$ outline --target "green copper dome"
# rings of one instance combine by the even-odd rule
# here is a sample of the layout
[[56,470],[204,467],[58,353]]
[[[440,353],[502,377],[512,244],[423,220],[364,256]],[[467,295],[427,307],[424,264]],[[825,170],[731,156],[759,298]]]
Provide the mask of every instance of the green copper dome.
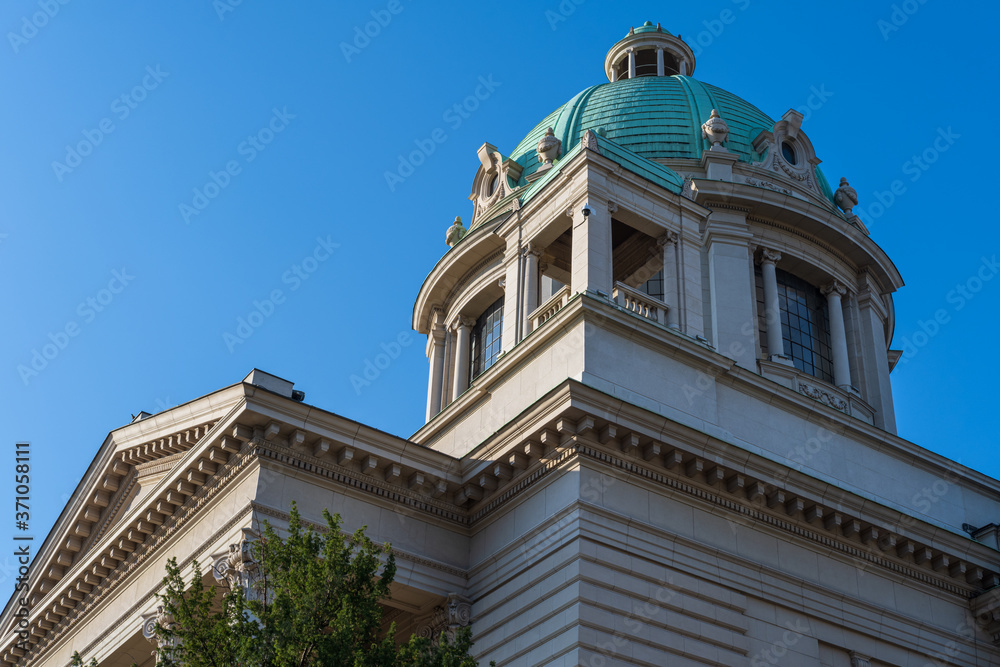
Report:
[[562,141],[562,155],[580,142],[583,130],[591,129],[633,152],[648,159],[698,158],[710,145],[702,136],[701,126],[716,108],[731,130],[726,149],[737,154],[743,162],[759,161],[762,156],[753,151],[752,140],[763,130],[770,130],[775,122],[756,107],[735,95],[687,76],[677,75],[624,79],[588,88],[554,111],[530,132],[511,154],[511,158],[523,165],[522,181],[540,166],[535,148],[549,126],[553,128],[555,137]]

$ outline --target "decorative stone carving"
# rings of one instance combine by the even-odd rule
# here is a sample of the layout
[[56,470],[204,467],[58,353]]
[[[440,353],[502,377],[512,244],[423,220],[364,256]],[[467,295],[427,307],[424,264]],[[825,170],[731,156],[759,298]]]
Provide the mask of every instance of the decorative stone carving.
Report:
[[834,200],[838,207],[841,208],[848,217],[852,216],[852,208],[858,204],[857,191],[850,186],[846,177],[842,177],[838,188],[834,194]]
[[427,618],[418,624],[417,635],[432,640],[437,640],[443,631],[448,633],[449,639],[453,640],[458,629],[469,625],[471,621],[471,604],[469,600],[457,594],[450,594],[445,605],[436,607]]
[[841,297],[845,295],[847,291],[845,287],[835,280],[830,283],[822,287],[821,291],[824,296],[828,296],[833,293],[837,293]]
[[254,600],[263,601],[264,596],[263,581],[263,573],[253,556],[252,548],[257,535],[250,529],[244,527],[242,537],[239,543],[230,545],[229,553],[216,560],[213,565],[213,575],[217,581],[224,582],[232,589],[242,588],[247,600]]
[[608,210],[610,214],[614,214],[618,212],[619,209],[618,204],[612,201],[608,201]]
[[826,391],[807,383],[799,381],[798,386],[798,391],[804,395],[837,410],[847,413],[849,407],[847,401]]
[[446,236],[446,241],[449,247],[453,247],[467,234],[468,230],[464,227],[460,216],[456,216],[454,221],[447,231]]
[[549,127],[537,146],[537,152],[538,156],[543,163],[541,169],[546,169],[551,168],[553,161],[559,157],[561,152],[561,140],[554,136],[553,129]]
[[142,633],[145,638],[156,646],[158,650],[171,648],[177,645],[177,639],[166,642],[162,642],[157,636],[156,631],[157,624],[162,627],[169,628],[173,622],[172,616],[168,615],[163,606],[158,606],[155,613],[142,616]]
[[744,179],[747,184],[788,195],[793,195],[792,191],[788,189],[767,181],[764,181],[748,176]]
[[657,243],[661,248],[666,246],[675,244],[678,240],[678,234],[672,231],[668,231],[657,238]]
[[850,655],[851,667],[871,667],[870,657],[851,650]]
[[1000,646],[1000,588],[994,588],[971,599],[970,603],[971,609],[979,626],[990,635],[994,644]]
[[599,154],[601,153],[599,148],[597,136],[594,131],[589,129],[584,132],[582,140],[582,148],[593,151]]
[[729,132],[729,128],[727,124],[718,113],[716,109],[713,109],[710,117],[702,126],[702,136],[713,144],[710,150],[725,150],[722,145],[728,140]]
[[770,263],[775,264],[782,259],[782,255],[778,252],[770,249],[764,248],[761,252],[761,263]]

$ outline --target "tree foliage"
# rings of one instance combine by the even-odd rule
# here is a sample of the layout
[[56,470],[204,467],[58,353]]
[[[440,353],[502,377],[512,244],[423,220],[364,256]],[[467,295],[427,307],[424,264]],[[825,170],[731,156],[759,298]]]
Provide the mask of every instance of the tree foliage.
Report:
[[[452,638],[443,633],[436,643],[413,635],[407,642],[397,646],[395,623],[383,633],[381,601],[389,598],[396,567],[390,545],[379,546],[365,535],[363,527],[345,539],[341,533],[341,518],[324,510],[327,530],[319,532],[304,526],[293,502],[287,537],[283,540],[266,520],[261,535],[250,543],[252,570],[243,575],[248,591],[238,584],[219,597],[216,586],[205,587],[198,562],[193,563],[194,578],[186,585],[175,558],[169,561],[163,585],[161,622],[155,627],[160,648],[156,667],[303,667],[339,665],[358,667],[477,667],[469,653],[472,643],[468,628],[459,629]],[[75,653],[73,666],[96,667],[96,661],[87,666]]]

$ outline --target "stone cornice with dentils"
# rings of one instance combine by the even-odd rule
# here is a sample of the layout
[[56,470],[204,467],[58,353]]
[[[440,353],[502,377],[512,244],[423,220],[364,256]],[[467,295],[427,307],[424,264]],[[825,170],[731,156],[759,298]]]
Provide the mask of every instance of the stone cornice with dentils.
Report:
[[[241,443],[234,428],[234,436],[223,436],[198,460],[180,474],[181,478],[143,501],[144,510],[124,524],[113,522],[135,479],[135,466],[186,452],[202,441],[218,422],[205,423],[123,449],[115,453],[103,471],[96,476],[98,481],[75,516],[66,523],[69,529],[61,536],[47,559],[39,559],[33,566],[41,575],[30,589],[29,600],[31,609],[30,642],[33,646],[50,632],[121,564],[183,504],[230,453],[238,450]],[[24,654],[12,640],[0,648],[0,664],[15,664]],[[103,524],[95,534],[93,529],[103,518]]]
[[[681,434],[665,443],[662,431],[618,423],[600,416],[600,410],[584,411],[578,399],[573,408],[564,403],[556,419],[540,417],[487,462],[471,456],[455,463],[460,485],[452,471],[421,470],[398,457],[390,458],[374,443],[359,443],[356,437],[348,444],[273,420],[261,428],[236,424],[225,434],[215,433],[196,459],[168,477],[165,485],[144,504],[141,512],[98,550],[93,549],[67,573],[74,582],[59,589],[32,618],[33,658],[115,589],[167,539],[175,534],[250,461],[268,459],[331,479],[423,515],[467,527],[484,519],[562,466],[582,461],[610,468],[725,510],[737,521],[757,522],[959,596],[969,597],[1000,584],[997,573],[978,564],[969,555],[957,556],[919,537],[934,532],[916,521],[907,526],[912,534],[905,535],[885,527],[899,524],[886,512],[884,516],[862,518],[818,502],[811,493],[785,489],[769,480],[793,474],[767,461],[754,468],[744,454],[740,463],[731,465],[699,454],[706,442],[687,441]],[[20,658],[9,643],[2,654],[6,665]],[[759,474],[768,467],[776,474]]]

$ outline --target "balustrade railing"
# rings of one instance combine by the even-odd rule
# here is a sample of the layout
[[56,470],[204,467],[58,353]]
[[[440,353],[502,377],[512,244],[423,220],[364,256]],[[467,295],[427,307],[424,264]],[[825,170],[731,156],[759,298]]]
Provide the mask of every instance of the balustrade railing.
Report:
[[568,303],[570,294],[570,287],[566,285],[554,294],[550,298],[529,314],[529,319],[531,331],[533,331],[550,319],[562,308]]
[[616,282],[613,289],[613,299],[621,308],[658,323],[666,326],[667,304],[636,289],[628,286],[620,282]]

